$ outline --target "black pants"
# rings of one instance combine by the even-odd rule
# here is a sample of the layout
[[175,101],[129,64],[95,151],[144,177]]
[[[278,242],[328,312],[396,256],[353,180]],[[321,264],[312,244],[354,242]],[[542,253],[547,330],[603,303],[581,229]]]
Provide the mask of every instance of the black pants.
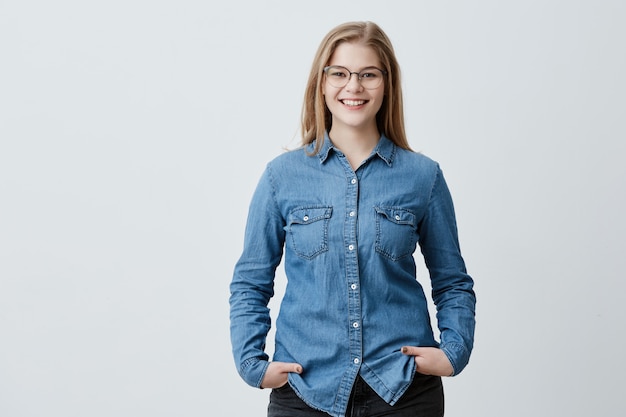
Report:
[[[428,376],[420,374],[416,374],[413,382],[401,398],[395,405],[391,406],[379,397],[359,376],[354,385],[346,413],[346,417],[380,417],[384,416],[395,417],[442,417],[444,413],[444,398],[442,381],[440,377]],[[329,417],[326,413],[311,408],[298,397],[290,386],[287,384],[280,388],[272,390],[268,410],[268,417]]]

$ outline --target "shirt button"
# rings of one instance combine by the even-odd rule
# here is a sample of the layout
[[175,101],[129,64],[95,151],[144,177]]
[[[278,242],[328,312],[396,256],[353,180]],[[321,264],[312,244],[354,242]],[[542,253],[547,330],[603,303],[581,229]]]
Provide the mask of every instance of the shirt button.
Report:
[[354,358],[353,362],[355,363],[353,364],[358,364],[360,363],[360,359],[358,358]]
[[356,178],[354,178],[351,180],[351,184],[356,184],[357,181]]
[[349,214],[350,218],[351,217],[355,216],[355,212],[353,211],[352,210]]
[[305,215],[303,218],[303,219],[306,223],[309,219],[309,216]]
[[396,215],[395,218],[395,220],[399,221],[401,219],[399,215]]
[[358,322],[354,322],[353,325],[353,326],[355,329],[359,327],[359,323]]
[[350,251],[354,250],[354,244],[353,246],[352,244],[348,246],[348,248]]
[[357,289],[357,285],[353,283],[351,286],[352,291],[353,290],[356,290]]

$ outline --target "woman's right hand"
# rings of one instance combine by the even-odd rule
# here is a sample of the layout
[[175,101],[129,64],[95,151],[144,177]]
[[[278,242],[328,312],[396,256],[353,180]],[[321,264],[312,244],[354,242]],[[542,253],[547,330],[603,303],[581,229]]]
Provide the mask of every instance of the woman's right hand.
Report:
[[288,377],[289,373],[295,373],[299,374],[302,373],[302,366],[296,363],[276,362],[270,362],[262,381],[261,388],[278,388],[284,385],[288,382]]

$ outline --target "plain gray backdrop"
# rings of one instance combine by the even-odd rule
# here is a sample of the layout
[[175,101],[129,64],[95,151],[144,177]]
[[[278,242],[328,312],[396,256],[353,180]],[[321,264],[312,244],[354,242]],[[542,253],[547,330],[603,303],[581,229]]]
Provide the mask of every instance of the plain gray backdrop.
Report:
[[[476,285],[478,299],[476,345],[470,364],[460,376],[445,380],[448,417],[623,415],[624,361],[626,192],[626,3],[618,0],[436,1],[158,1],[138,0],[82,1],[0,0],[0,417],[263,416],[269,392],[248,387],[238,377],[231,356],[228,329],[228,284],[241,248],[248,202],[265,164],[286,149],[298,146],[302,94],[315,50],[328,29],[349,20],[373,20],[382,26],[394,43],[402,71],[408,133],[412,147],[441,163],[455,200],[463,253]],[[426,272],[420,263],[420,280],[428,287]],[[278,297],[286,278],[278,272]]]

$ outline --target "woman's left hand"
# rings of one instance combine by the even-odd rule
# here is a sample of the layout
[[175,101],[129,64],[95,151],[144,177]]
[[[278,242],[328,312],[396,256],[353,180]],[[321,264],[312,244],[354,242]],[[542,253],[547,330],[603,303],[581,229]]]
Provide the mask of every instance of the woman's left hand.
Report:
[[416,364],[417,372],[427,375],[440,376],[450,376],[455,372],[449,360],[446,355],[441,349],[433,347],[424,347],[404,346],[401,350],[403,354],[413,356]]

